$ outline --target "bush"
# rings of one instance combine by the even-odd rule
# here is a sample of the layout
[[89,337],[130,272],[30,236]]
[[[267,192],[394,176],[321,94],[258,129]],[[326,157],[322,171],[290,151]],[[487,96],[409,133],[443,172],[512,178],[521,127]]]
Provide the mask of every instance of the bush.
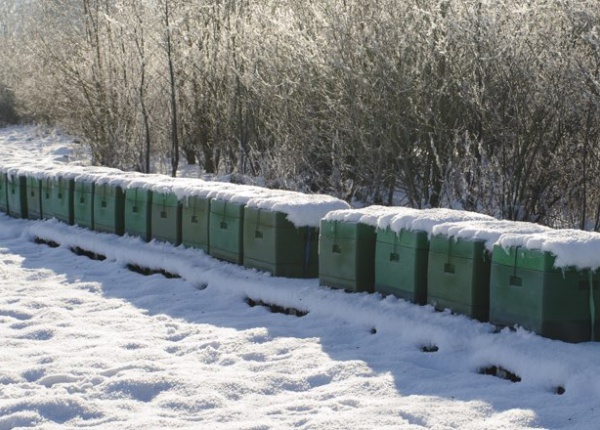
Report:
[[0,84],[0,126],[4,126],[10,124],[14,124],[18,122],[18,116],[15,107],[15,101],[13,92],[9,89],[4,86],[5,85]]

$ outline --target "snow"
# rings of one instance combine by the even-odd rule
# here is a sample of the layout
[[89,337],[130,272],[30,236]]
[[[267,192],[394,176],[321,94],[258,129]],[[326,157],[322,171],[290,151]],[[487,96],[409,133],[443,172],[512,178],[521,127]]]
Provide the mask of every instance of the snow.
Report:
[[322,195],[306,194],[287,191],[289,192],[281,192],[275,195],[253,197],[248,202],[246,206],[284,213],[289,221],[297,227],[319,227],[321,219],[325,217],[331,211],[346,209],[350,207],[346,202],[330,196]]
[[[197,250],[90,231],[56,222],[15,220],[0,213],[0,430],[17,428],[56,429],[291,429],[523,429],[596,430],[600,416],[600,343],[569,344],[545,339],[520,329],[494,332],[494,326],[378,294],[351,294],[318,286],[318,280],[284,279],[218,261]],[[27,128],[0,129],[0,152],[18,156],[20,146],[33,149],[38,138]],[[273,313],[261,306],[249,307],[246,298],[309,312],[303,317]],[[523,378],[517,383],[478,373],[479,368],[498,365]],[[127,270],[128,263],[178,273],[182,278],[168,279],[160,275],[144,276]],[[69,248],[76,246],[107,256],[103,262],[74,255]],[[40,158],[51,160],[58,158],[48,141],[40,138]],[[60,243],[56,249],[32,242],[36,237]],[[438,352],[422,352],[421,346],[438,346]],[[563,395],[554,394],[558,386],[566,389]]]
[[436,209],[426,209],[422,210],[406,207],[390,207],[374,205],[363,208],[336,210],[328,213],[324,219],[330,221],[337,221],[351,223],[361,223],[385,230],[387,227],[398,234],[402,229],[427,232],[429,235],[434,227],[442,223],[465,221],[490,221],[495,219],[486,215],[466,211],[454,210],[442,208]]
[[418,211],[415,209],[404,207],[388,207],[376,205],[355,209],[342,209],[329,212],[324,218],[324,220],[331,221],[335,221],[349,223],[359,223],[375,227],[386,228],[393,217],[400,214],[414,214]]
[[455,210],[443,208],[437,208],[433,209],[427,209],[405,213],[401,213],[395,216],[389,221],[390,227],[394,232],[399,232],[402,230],[422,231],[431,235],[433,228],[438,225],[446,223],[482,221],[491,221],[495,219],[486,215],[468,211]]
[[565,268],[574,267],[581,270],[589,269],[594,270],[600,269],[600,234],[591,232],[585,232],[578,230],[564,229],[566,230],[551,230],[535,234],[527,235],[514,233],[505,235],[500,238],[498,245],[506,249],[517,246],[532,250],[539,250],[553,254],[556,258],[554,264],[555,268]]
[[483,241],[487,250],[492,251],[495,244],[499,242],[504,234],[523,234],[527,235],[537,233],[550,231],[550,228],[536,224],[524,222],[508,221],[474,221],[472,222],[465,222],[445,223],[434,226],[432,230],[432,235],[444,235],[451,238],[473,241]]

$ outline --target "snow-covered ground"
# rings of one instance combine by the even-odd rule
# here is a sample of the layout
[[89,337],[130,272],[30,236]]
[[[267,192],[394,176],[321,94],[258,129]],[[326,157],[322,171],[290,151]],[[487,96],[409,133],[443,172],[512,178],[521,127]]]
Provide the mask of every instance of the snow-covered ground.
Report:
[[[89,231],[51,221],[22,221],[0,216],[0,430],[18,428],[53,429],[381,429],[597,429],[600,424],[600,343],[569,344],[542,338],[521,330],[495,333],[493,326],[380,295],[352,294],[320,287],[317,280],[285,280],[216,260],[196,250]],[[58,135],[45,135],[30,127],[0,129],[0,160],[38,157],[48,163],[74,161],[69,140]],[[262,306],[249,306],[246,298],[309,312],[303,317],[273,312]],[[478,369],[499,366],[521,377],[517,383],[480,373]],[[146,276],[127,270],[128,263],[181,275],[171,280],[159,274]],[[70,252],[75,246],[107,257],[98,262]],[[56,248],[34,242],[35,237],[61,244]]]

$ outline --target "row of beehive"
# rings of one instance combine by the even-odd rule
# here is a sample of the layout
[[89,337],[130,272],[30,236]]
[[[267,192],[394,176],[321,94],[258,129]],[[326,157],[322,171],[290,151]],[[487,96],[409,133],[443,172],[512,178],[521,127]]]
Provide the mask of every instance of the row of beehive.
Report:
[[[147,241],[153,239],[200,249],[217,258],[261,270],[268,271],[277,276],[305,278],[318,276],[318,226],[297,227],[289,221],[284,213],[248,206],[243,203],[212,197],[207,192],[203,196],[189,195],[182,198],[173,191],[155,190],[139,185],[144,182],[139,180],[135,186],[120,186],[118,181],[104,180],[95,181],[91,175],[52,175],[42,178],[32,175],[3,173],[0,177],[0,210],[18,218],[41,219],[55,218],[69,224],[74,224],[97,231],[139,237]],[[245,193],[254,193],[257,187],[245,187]],[[339,201],[338,207],[348,207],[345,202]]]
[[[546,337],[573,342],[597,340],[600,333],[600,315],[595,311],[600,305],[598,271],[573,267],[555,267],[556,256],[549,252],[517,246],[505,248],[493,242],[503,235],[497,231],[517,232],[522,228],[528,233],[549,235],[567,232],[580,236],[593,233],[553,230],[527,223],[483,220],[473,222],[480,230],[490,229],[493,247],[489,250],[490,240],[476,237],[481,231],[469,238],[456,237],[447,233],[436,234],[436,228],[425,230],[400,229],[396,231],[359,222],[348,222],[334,218],[322,221],[320,241],[320,283],[352,291],[378,292],[384,295],[391,294],[417,304],[430,304],[441,310],[445,309],[500,326],[521,326]],[[474,224],[464,221],[447,224],[454,227]]]
[[324,218],[319,228],[308,226],[299,228],[290,222],[284,213],[247,206],[241,203],[207,197],[187,196],[184,200],[172,192],[163,192],[141,187],[124,187],[106,182],[57,176],[43,178],[6,174],[0,175],[0,209],[15,217],[35,219],[52,218],[98,231],[138,236],[146,240],[155,239],[202,249],[214,257],[288,277],[319,277],[322,285],[354,291],[379,292],[396,296],[418,304],[428,303],[484,321],[511,326],[517,324],[544,336],[570,341],[591,340],[599,327],[595,312],[598,301],[597,272],[554,268],[554,255],[545,252],[513,247],[507,251],[497,246],[489,253],[482,240],[455,239],[445,234],[433,235],[427,230],[378,228],[367,223]]

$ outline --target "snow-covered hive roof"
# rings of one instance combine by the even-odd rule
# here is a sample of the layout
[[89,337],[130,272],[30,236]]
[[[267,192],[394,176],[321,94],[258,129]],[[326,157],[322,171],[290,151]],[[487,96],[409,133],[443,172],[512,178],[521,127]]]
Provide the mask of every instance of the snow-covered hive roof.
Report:
[[165,175],[153,174],[145,174],[134,172],[125,172],[115,169],[96,167],[62,166],[44,170],[39,165],[31,168],[24,173],[38,177],[52,177],[58,175],[68,178],[93,181],[99,184],[109,184],[113,186],[119,186],[125,189],[136,188],[165,193],[174,193],[180,201],[193,196],[216,199],[281,212],[297,227],[311,226],[318,227],[322,217],[332,210],[350,208],[346,202],[326,195],[312,195],[289,191],[267,189],[255,186],[226,183],[187,178],[173,178]]
[[432,231],[432,235],[443,235],[457,239],[463,239],[475,241],[484,241],[486,249],[493,250],[493,246],[499,241],[502,236],[507,234],[518,235],[528,235],[552,231],[550,228],[536,224],[524,222],[508,221],[478,221],[466,222],[454,222],[444,223],[433,226]]
[[41,178],[45,177],[47,175],[54,175],[54,172],[57,170],[57,166],[54,165],[46,166],[40,164],[26,163],[18,163],[14,163],[4,164],[0,167],[0,173],[6,173],[10,177],[22,175],[27,175],[32,177]]
[[284,192],[280,190],[273,190],[250,185],[232,184],[228,184],[224,187],[215,187],[208,195],[208,197],[223,201],[245,205],[254,198],[267,197],[275,196]]
[[324,219],[331,221],[341,221],[346,222],[361,223],[384,229],[389,228],[396,233],[403,229],[409,230],[424,231],[430,234],[433,227],[439,224],[448,222],[471,221],[494,221],[493,217],[473,212],[448,209],[426,209],[422,210],[406,207],[391,207],[374,205],[368,207],[357,209],[338,210],[328,213]]
[[7,173],[8,177],[13,177],[23,175],[38,179],[51,179],[58,176],[68,179],[74,179],[91,182],[96,181],[102,178],[117,175],[125,173],[120,170],[106,167],[86,166],[87,167],[68,165],[69,166],[55,165],[43,165],[32,163],[14,163],[0,167],[0,172]]
[[574,267],[581,270],[588,269],[595,270],[600,269],[600,233],[569,229],[559,230],[549,230],[533,234],[523,234],[515,233],[503,235],[498,241],[498,245],[505,249],[512,247],[521,247],[531,250],[538,250],[551,253],[556,257],[554,266],[558,268]]
[[95,183],[102,184],[108,184],[114,186],[118,186],[124,189],[135,188],[150,190],[163,191],[167,192],[171,190],[171,183],[173,182],[173,178],[165,175],[153,174],[148,174],[136,172],[123,172],[116,175],[109,175],[97,178]]
[[345,201],[327,195],[311,194],[306,194],[290,191],[280,191],[274,194],[262,194],[252,198],[247,202],[247,206],[284,213],[289,221],[297,227],[319,227],[320,220],[332,211],[346,209],[350,207]]
[[355,209],[343,209],[331,211],[325,215],[324,220],[329,221],[338,221],[350,223],[360,223],[375,227],[386,228],[393,217],[402,214],[413,214],[419,211],[416,209],[405,207],[391,207],[374,205],[363,208]]
[[424,231],[430,235],[434,227],[444,223],[453,222],[494,221],[494,217],[473,212],[459,210],[455,210],[443,208],[417,210],[412,212],[400,213],[393,217],[389,223],[390,228],[395,232],[400,232],[401,230]]

